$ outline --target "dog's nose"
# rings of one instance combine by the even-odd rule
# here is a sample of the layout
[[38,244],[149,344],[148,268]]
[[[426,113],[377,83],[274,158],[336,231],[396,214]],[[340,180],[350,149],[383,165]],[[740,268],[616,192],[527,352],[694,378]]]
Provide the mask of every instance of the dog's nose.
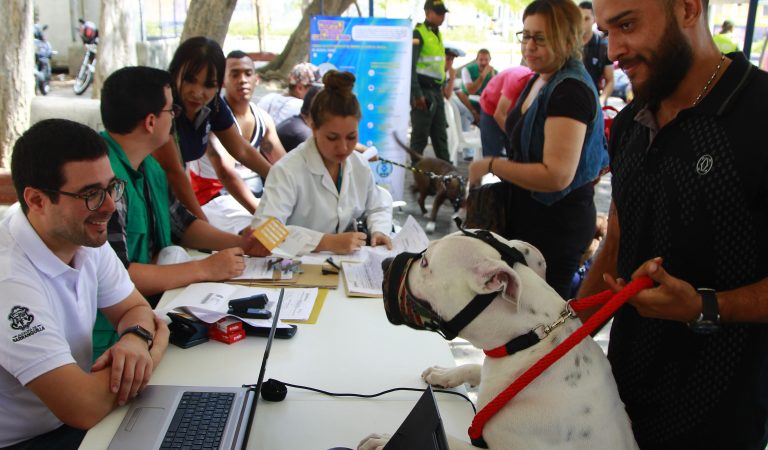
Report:
[[386,273],[394,258],[392,257],[391,257],[384,259],[382,262],[382,271]]

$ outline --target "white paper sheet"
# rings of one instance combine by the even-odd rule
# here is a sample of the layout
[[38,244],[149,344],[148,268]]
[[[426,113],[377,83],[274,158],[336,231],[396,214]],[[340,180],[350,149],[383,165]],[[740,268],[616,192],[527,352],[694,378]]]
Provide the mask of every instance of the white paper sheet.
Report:
[[[244,257],[245,267],[243,272],[240,276],[232,278],[234,280],[272,280],[274,268],[268,268],[270,262],[276,259],[269,257],[265,258],[255,257]],[[293,272],[289,271],[283,271],[281,274],[281,280],[290,280],[293,276]]]
[[392,249],[390,250],[383,246],[371,247],[363,247],[368,255],[375,254],[382,260],[388,257],[393,257],[403,252],[420,252],[427,248],[429,240],[424,230],[412,216],[408,216],[405,223],[398,234],[392,238]]
[[[176,308],[184,308],[197,317],[207,323],[212,323],[228,315],[227,313],[229,300],[262,293],[267,295],[268,301],[266,308],[274,312],[279,297],[280,289],[272,288],[241,286],[222,283],[196,283],[188,286],[158,313],[162,314]],[[305,320],[309,318],[318,294],[318,288],[292,288],[285,291],[280,317],[281,320]],[[255,326],[271,326],[271,319],[240,319]],[[288,325],[277,325],[284,327]]]
[[366,246],[351,254],[345,255],[339,255],[328,252],[320,252],[307,254],[301,257],[302,263],[311,264],[323,264],[327,258],[331,258],[338,266],[345,262],[354,262],[361,263],[367,261],[373,253],[378,256],[378,262],[388,257],[393,257],[403,252],[419,252],[425,249],[429,243],[429,239],[424,230],[412,216],[408,216],[405,223],[398,234],[392,238],[392,249],[388,250],[385,246],[378,246],[374,247]]

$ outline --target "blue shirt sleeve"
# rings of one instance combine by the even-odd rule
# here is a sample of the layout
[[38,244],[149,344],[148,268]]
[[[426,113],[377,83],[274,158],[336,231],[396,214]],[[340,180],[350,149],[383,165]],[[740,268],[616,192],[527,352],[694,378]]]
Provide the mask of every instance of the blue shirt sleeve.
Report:
[[212,109],[210,117],[211,129],[213,131],[222,131],[227,129],[234,125],[234,117],[228,105],[223,100],[219,98],[216,106],[212,105]]

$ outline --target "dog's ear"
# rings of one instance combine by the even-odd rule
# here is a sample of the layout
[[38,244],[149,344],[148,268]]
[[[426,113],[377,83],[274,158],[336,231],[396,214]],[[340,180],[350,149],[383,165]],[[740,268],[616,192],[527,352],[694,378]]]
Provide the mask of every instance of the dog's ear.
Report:
[[546,279],[546,262],[542,253],[534,246],[524,241],[516,240],[512,240],[508,243],[522,253],[529,268],[530,268],[543,279]]
[[485,259],[474,267],[474,275],[473,279],[476,285],[471,287],[478,293],[483,294],[495,292],[499,292],[504,299],[516,305],[521,294],[522,284],[519,275],[505,263],[498,259]]

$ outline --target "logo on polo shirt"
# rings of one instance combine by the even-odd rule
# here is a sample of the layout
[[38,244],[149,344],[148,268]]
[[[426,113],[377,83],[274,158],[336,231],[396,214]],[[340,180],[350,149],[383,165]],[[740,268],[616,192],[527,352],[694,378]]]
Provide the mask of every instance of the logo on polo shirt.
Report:
[[44,330],[46,328],[41,324],[33,326],[32,327],[35,317],[30,313],[29,308],[17,305],[12,308],[8,317],[12,329],[23,331],[12,338],[13,342],[17,342]]
[[704,175],[708,173],[712,169],[713,165],[713,157],[707,154],[702,156],[701,156],[696,165],[696,170],[699,175]]

